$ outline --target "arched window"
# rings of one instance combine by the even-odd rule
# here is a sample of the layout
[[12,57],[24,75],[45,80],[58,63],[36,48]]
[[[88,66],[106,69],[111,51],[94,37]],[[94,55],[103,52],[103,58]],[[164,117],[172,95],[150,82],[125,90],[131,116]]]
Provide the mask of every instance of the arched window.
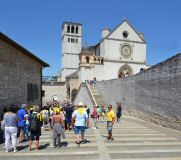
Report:
[[90,57],[86,56],[86,63],[89,63],[89,58]]
[[102,60],[101,58],[101,64],[105,63],[104,62],[103,58]]
[[78,34],[78,26],[76,26],[76,34]]
[[71,29],[71,33],[74,33],[74,26],[72,26]]
[[70,26],[67,26],[67,33],[70,33]]

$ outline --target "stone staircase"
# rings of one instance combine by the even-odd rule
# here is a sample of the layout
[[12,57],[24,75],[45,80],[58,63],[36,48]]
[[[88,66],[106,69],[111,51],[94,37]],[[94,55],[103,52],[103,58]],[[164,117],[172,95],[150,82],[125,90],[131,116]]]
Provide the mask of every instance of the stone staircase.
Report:
[[[18,143],[18,152],[16,153],[11,152],[5,153],[4,143],[0,145],[0,160],[40,160],[55,160],[59,159],[66,160],[181,160],[181,132],[151,124],[142,120],[132,117],[127,116],[123,116],[118,124],[116,121],[113,128],[113,133],[114,141],[107,142],[106,139],[107,133],[106,122],[98,122],[99,129],[92,129],[92,121],[90,118],[90,123],[91,127],[86,130],[85,137],[88,143],[79,145],[75,144],[76,137],[73,131],[65,131],[66,138],[62,139],[61,148],[54,148],[51,146],[52,140],[52,131],[48,130],[46,131],[42,130],[42,135],[40,138],[40,150],[38,151],[33,149],[31,152],[28,152],[28,142],[22,143]],[[36,146],[33,144],[33,148]]]
[[86,84],[88,85],[88,89],[89,88],[94,100],[95,100],[95,104],[99,106],[105,106],[106,105],[103,98],[98,89],[96,86],[97,85],[92,85]]

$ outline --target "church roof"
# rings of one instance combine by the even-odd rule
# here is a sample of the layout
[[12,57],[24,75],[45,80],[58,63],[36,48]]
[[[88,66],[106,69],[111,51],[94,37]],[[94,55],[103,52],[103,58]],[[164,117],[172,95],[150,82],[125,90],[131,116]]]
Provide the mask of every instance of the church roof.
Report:
[[11,39],[1,32],[0,33],[0,39],[1,39],[12,46],[19,50],[23,53],[29,57],[30,57],[35,60],[39,62],[41,64],[42,64],[43,67],[50,67],[50,65],[43,61],[32,53],[17,43]]
[[118,25],[116,26],[118,27],[116,27],[105,37],[101,40],[102,42],[102,40],[107,38],[120,26],[125,22],[130,26],[141,39],[145,44],[145,41],[140,35],[133,27],[128,21],[129,20],[125,19]]
[[78,71],[76,71],[71,74],[65,77],[68,78],[78,78]]
[[83,47],[81,50],[81,52],[85,52],[83,51],[88,52],[95,52],[95,46],[89,46],[87,47]]
[[96,49],[99,45],[100,47],[100,43],[97,44],[93,46],[88,46],[82,47],[81,52],[84,51],[82,52],[86,51],[87,53],[90,52],[94,52],[94,55],[96,53]]

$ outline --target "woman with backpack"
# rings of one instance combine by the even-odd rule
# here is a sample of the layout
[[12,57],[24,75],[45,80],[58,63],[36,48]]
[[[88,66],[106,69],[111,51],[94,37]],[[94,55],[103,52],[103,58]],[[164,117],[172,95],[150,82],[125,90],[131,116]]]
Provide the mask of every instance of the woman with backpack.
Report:
[[32,143],[35,138],[36,141],[36,149],[39,150],[39,139],[41,135],[42,118],[42,117],[40,113],[37,112],[39,112],[39,108],[38,106],[34,106],[34,107],[30,109],[29,121],[30,123],[30,138],[29,147],[29,151],[31,151]]

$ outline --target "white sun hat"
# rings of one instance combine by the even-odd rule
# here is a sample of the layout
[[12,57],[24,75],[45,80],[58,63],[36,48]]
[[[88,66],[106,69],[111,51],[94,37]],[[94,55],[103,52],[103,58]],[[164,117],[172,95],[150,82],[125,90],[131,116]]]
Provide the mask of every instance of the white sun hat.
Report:
[[83,103],[81,102],[79,102],[78,106],[83,106]]

